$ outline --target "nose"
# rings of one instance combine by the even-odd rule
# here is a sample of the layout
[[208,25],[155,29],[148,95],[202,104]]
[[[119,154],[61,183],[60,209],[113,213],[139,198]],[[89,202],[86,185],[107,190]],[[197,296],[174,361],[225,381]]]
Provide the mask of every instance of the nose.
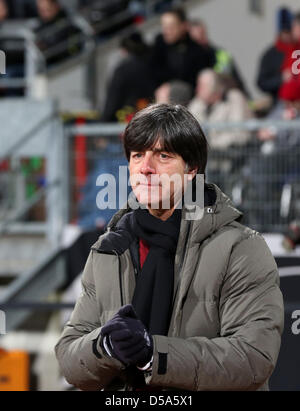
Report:
[[153,160],[153,153],[149,151],[147,151],[144,156],[143,161],[141,165],[141,169],[140,170],[142,174],[155,174],[155,168]]

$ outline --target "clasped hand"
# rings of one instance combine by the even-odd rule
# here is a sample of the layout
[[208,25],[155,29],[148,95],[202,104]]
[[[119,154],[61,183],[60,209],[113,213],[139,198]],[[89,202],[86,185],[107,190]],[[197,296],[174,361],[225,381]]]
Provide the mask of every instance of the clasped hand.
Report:
[[134,365],[141,368],[145,366],[151,359],[153,352],[153,345],[152,336],[147,331],[143,323],[138,318],[132,305],[128,304],[121,307],[117,313],[102,327],[100,335],[102,348],[110,355],[122,362],[125,366]]

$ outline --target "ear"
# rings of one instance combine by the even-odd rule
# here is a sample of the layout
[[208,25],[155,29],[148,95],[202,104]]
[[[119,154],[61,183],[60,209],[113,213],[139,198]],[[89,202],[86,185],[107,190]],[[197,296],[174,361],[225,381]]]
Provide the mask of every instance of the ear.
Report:
[[197,174],[198,168],[199,167],[190,168],[187,163],[185,171],[185,175],[186,174],[189,176],[187,177],[189,181],[192,181],[196,174]]

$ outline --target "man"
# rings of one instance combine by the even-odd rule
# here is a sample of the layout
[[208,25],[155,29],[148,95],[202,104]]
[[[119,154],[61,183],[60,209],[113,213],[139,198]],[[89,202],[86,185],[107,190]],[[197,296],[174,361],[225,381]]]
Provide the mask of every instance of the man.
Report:
[[191,39],[188,32],[188,24],[184,10],[179,8],[175,9],[171,9],[163,13],[161,17],[161,23],[162,33],[157,36],[153,48],[153,52],[152,65],[157,82],[157,86],[172,80],[181,80],[189,83],[193,86],[195,86],[197,74],[200,70],[213,65],[213,55]]
[[41,51],[45,54],[46,62],[48,66],[62,61],[68,57],[78,54],[82,49],[84,40],[82,31],[75,25],[60,4],[58,0],[37,0],[37,7],[39,19],[39,24],[35,31],[37,44]]
[[108,84],[106,100],[101,120],[105,122],[128,122],[135,112],[147,106],[153,98],[155,87],[155,83],[149,61],[149,49],[139,32],[134,32],[123,37],[120,43],[120,47],[124,57],[116,68]]
[[[258,130],[257,134],[257,138],[260,143],[257,154],[250,156],[247,160],[244,169],[245,179],[247,180],[246,189],[248,193],[247,197],[250,204],[264,204],[264,208],[251,206],[247,212],[248,220],[261,230],[267,233],[272,225],[281,224],[286,224],[286,217],[293,215],[293,205],[294,197],[297,191],[298,182],[300,177],[300,166],[299,162],[300,146],[300,131],[296,128],[288,128],[283,129],[277,128],[274,122],[280,121],[284,121],[288,124],[289,121],[300,119],[300,80],[291,87],[285,89],[285,99],[280,99],[276,105],[271,111],[266,119],[273,126],[264,128]],[[293,195],[287,194],[289,186],[292,194]]]
[[[227,89],[226,78],[210,69],[207,69],[200,72],[197,81],[196,95],[190,103],[188,107],[191,112],[197,119],[200,123],[205,122],[241,122],[251,118],[252,114],[245,96],[238,88]],[[225,130],[221,131],[211,131],[209,135],[210,138],[209,143],[211,148],[215,149],[224,150],[233,145],[239,146],[244,145],[249,141],[251,134],[241,130]]]
[[[6,60],[4,64],[6,64],[5,70],[5,74],[0,76],[4,79],[23,79],[25,70],[25,42],[22,38],[16,37],[12,34],[0,38],[0,50],[5,51]],[[7,0],[0,0],[0,29],[4,28],[10,19],[13,18],[11,3],[7,2]],[[17,88],[16,87],[4,86],[0,85],[0,97],[17,96],[24,96],[25,91],[23,87]]]
[[299,53],[300,47],[300,12],[293,17],[291,32],[293,43],[293,47],[289,55],[287,55],[283,63],[285,75],[284,81],[283,81],[279,90],[278,95],[279,100],[281,100],[293,102],[299,98],[300,77],[299,70],[300,57]]
[[[267,390],[269,378],[275,366],[279,350],[283,323],[283,308],[282,295],[279,289],[277,266],[263,238],[256,232],[238,222],[242,214],[235,209],[227,196],[214,184],[205,184],[203,213],[191,215],[198,207],[197,175],[205,173],[207,157],[207,142],[198,122],[184,107],[161,104],[149,107],[137,113],[127,127],[124,136],[124,147],[129,163],[130,179],[136,199],[143,208],[127,207],[116,213],[106,231],[92,247],[82,278],[83,291],[56,347],[56,354],[63,374],[70,383],[83,390],[117,389],[134,390],[158,389],[167,390]],[[179,197],[179,183],[170,184],[169,191],[158,181],[173,174],[195,186],[196,204],[185,198],[182,209],[177,204],[181,196],[187,197],[184,184]],[[161,207],[168,196],[169,207]]]
[[32,18],[36,18],[37,16],[36,0],[9,0],[9,5],[11,9],[11,13],[12,17],[17,19]]
[[283,63],[289,59],[294,47],[291,31],[292,19],[292,13],[286,8],[281,8],[278,12],[278,35],[274,45],[268,48],[263,54],[260,60],[258,69],[257,82],[258,87],[264,92],[270,94],[273,99],[274,105],[277,101],[278,97],[278,93],[282,84],[290,80],[291,76],[290,69]]
[[193,96],[193,90],[192,86],[188,83],[184,82],[180,80],[174,80],[163,84],[155,90],[155,103],[178,104],[182,105],[187,107],[191,100]]
[[228,51],[222,48],[214,46],[210,41],[208,35],[207,26],[203,21],[199,20],[192,20],[189,24],[189,33],[192,39],[197,43],[203,47],[209,54],[213,55],[214,62],[213,67],[214,71],[221,74],[225,74],[231,76],[235,87],[239,88],[247,97],[251,96],[246,88],[241,76],[239,72],[232,56]]

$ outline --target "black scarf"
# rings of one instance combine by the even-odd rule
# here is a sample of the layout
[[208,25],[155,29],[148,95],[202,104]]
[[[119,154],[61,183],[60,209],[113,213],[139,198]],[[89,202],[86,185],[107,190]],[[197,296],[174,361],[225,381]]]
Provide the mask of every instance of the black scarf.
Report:
[[149,251],[140,273],[138,276],[132,302],[138,316],[151,334],[167,335],[172,309],[172,304],[174,281],[174,262],[177,244],[180,230],[181,210],[175,209],[173,213],[168,219],[164,221],[151,215],[146,209],[137,209],[132,213],[131,226],[134,235],[140,239],[142,239],[150,246]]
[[[117,222],[115,230],[111,231],[108,237],[103,240],[99,251],[106,251],[117,250],[120,255],[132,244],[135,238],[140,238],[146,241],[150,247],[149,252],[142,268],[141,272],[138,276],[134,293],[132,303],[139,317],[151,334],[167,335],[172,309],[172,302],[174,282],[174,262],[178,239],[180,231],[181,213],[182,209],[175,209],[170,218],[164,221],[151,215],[148,209],[139,209],[127,213]],[[205,183],[204,200],[204,205],[214,205],[216,198],[216,194],[214,188]]]

